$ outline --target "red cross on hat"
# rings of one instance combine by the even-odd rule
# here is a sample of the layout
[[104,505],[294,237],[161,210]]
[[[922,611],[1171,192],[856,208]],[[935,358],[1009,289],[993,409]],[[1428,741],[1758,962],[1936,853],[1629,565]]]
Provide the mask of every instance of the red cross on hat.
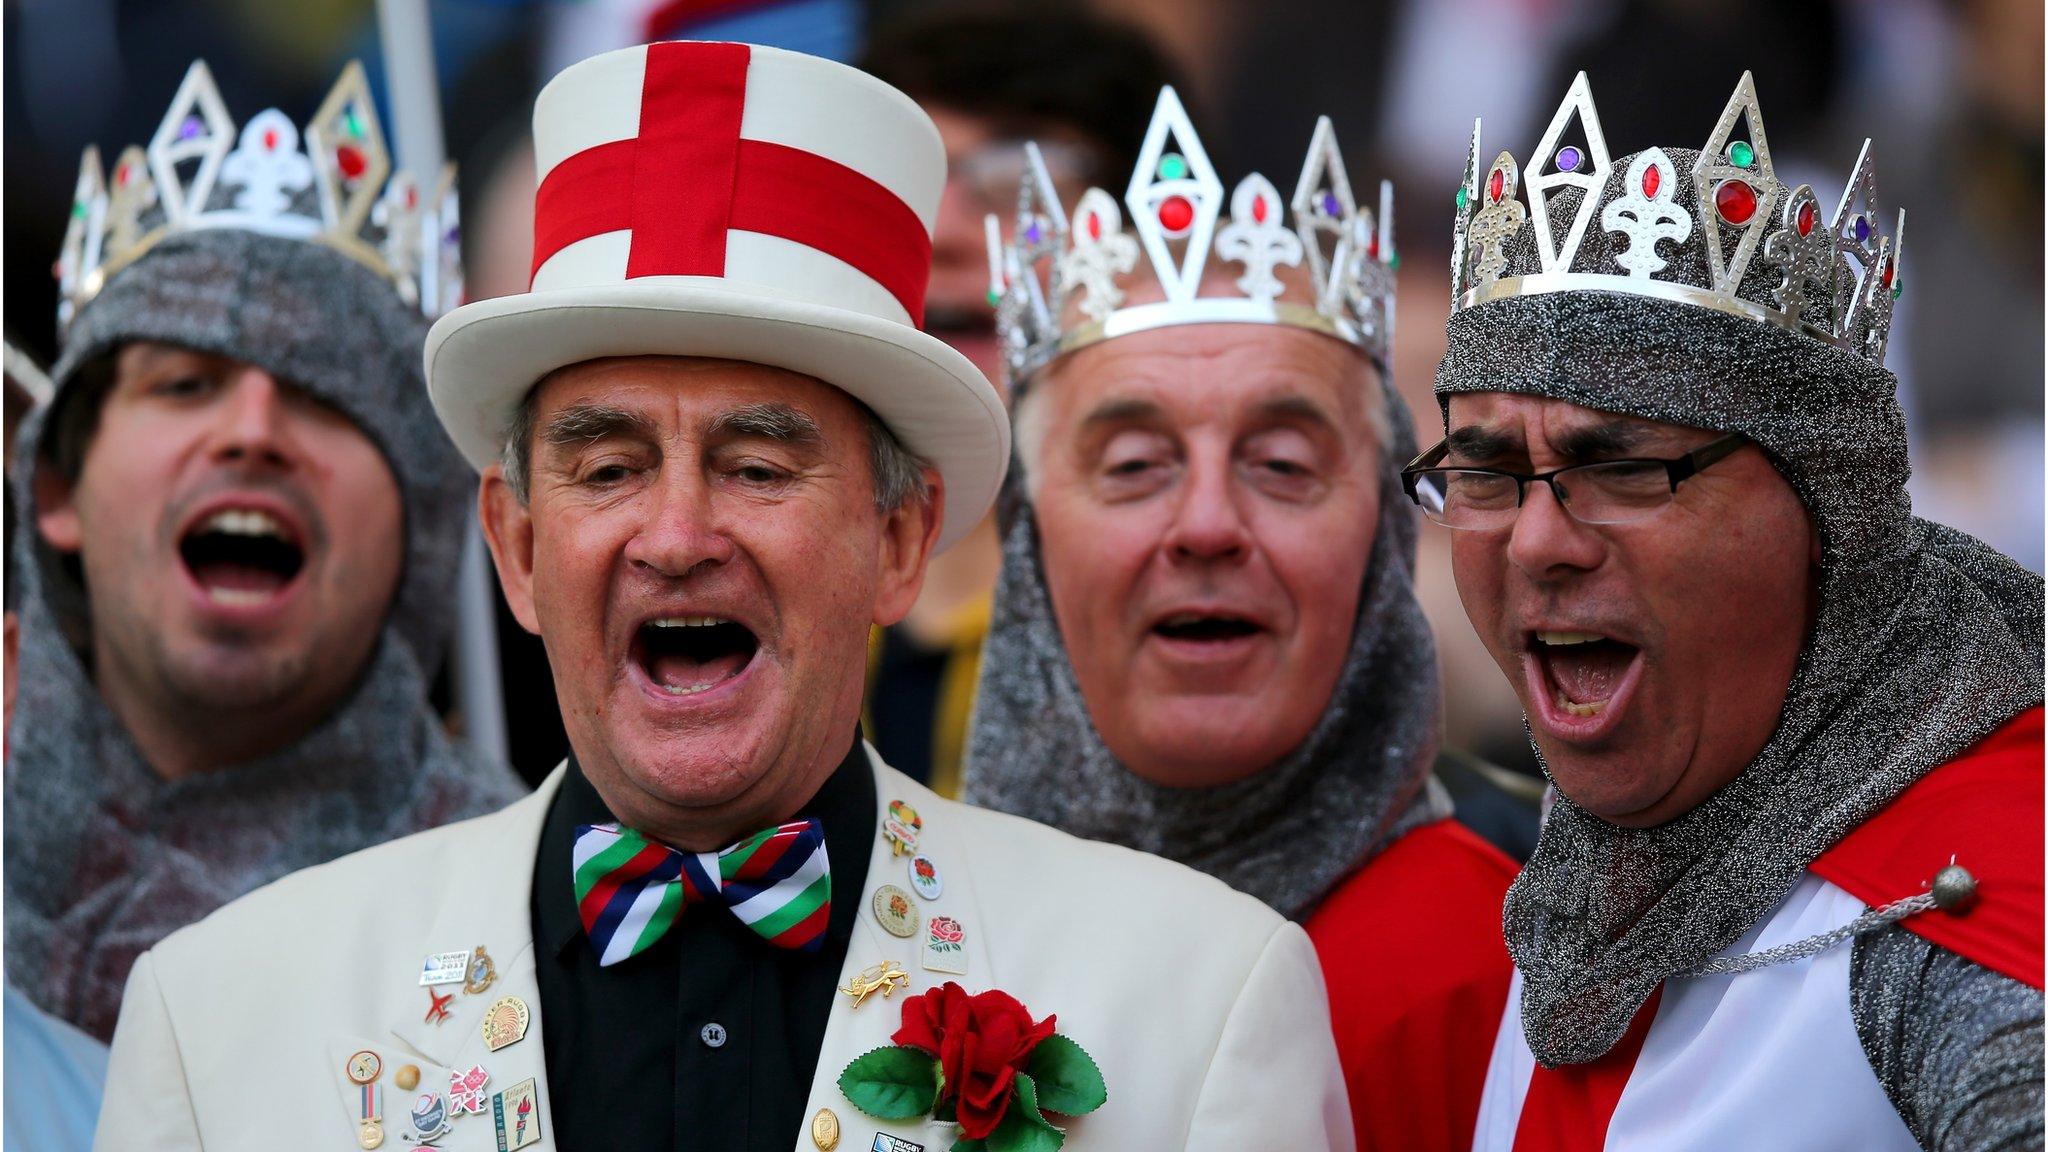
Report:
[[944,149],[930,120],[903,94],[853,68],[796,53],[742,44],[669,42],[605,53],[564,70],[538,96],[534,116],[537,170],[534,267],[529,292],[467,304],[436,323],[426,343],[428,387],[444,426],[469,460],[480,469],[497,460],[510,419],[532,385],[558,367],[613,355],[687,355],[750,361],[816,376],[861,400],[916,454],[938,468],[947,486],[941,548],[976,523],[994,498],[1009,457],[1008,419],[993,387],[962,355],[919,330],[931,253],[931,230],[945,176]]

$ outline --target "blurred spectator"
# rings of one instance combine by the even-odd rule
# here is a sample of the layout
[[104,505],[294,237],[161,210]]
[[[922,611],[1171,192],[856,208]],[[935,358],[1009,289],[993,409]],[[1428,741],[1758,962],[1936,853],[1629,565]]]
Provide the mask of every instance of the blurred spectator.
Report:
[[[948,180],[937,218],[924,328],[966,355],[1000,388],[1003,377],[988,294],[990,281],[984,219],[994,213],[1007,231],[1015,214],[1026,140],[1038,142],[1063,202],[1070,205],[1091,184],[1122,194],[1160,87],[1177,79],[1162,53],[1142,34],[1074,6],[972,5],[939,9],[881,29],[858,64],[917,100],[938,126],[947,151]],[[902,623],[881,633],[872,652],[868,723],[870,737],[888,762],[947,796],[958,796],[966,730],[1000,557],[992,516],[929,566],[922,596]]]
[[[327,244],[285,237],[318,212],[311,187],[270,206],[250,192],[271,168],[246,155],[223,164],[212,208],[233,201],[244,212],[235,225],[175,231],[138,250],[132,246],[164,222],[160,205],[125,223],[119,210],[98,268],[82,268],[78,306],[53,375],[54,399],[26,423],[11,478],[29,538],[21,567],[20,722],[9,731],[5,783],[7,978],[40,1008],[103,1039],[111,1034],[133,958],[175,929],[283,874],[407,833],[495,809],[520,793],[509,772],[448,739],[428,703],[424,669],[440,665],[469,474],[430,412],[420,371],[425,320],[387,275]],[[115,187],[151,178],[131,168]]]

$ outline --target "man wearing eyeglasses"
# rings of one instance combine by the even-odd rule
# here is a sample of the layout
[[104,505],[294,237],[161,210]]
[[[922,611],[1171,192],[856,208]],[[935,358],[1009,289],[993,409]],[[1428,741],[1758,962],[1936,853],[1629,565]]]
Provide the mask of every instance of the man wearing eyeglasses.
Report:
[[[1429,518],[1451,530],[1454,579],[1476,630],[1521,696],[1533,742],[1557,794],[1535,853],[1508,894],[1503,925],[1517,971],[1489,1068],[1475,1148],[2039,1148],[2042,1138],[2042,581],[1972,538],[1911,516],[1904,425],[1883,356],[1899,275],[1899,232],[1876,219],[1867,149],[1830,224],[1810,187],[1787,188],[1774,177],[1747,75],[1704,151],[1652,149],[1608,162],[1583,76],[1523,174],[1505,152],[1460,190],[1453,314],[1437,385],[1447,435],[1403,471],[1404,487]],[[1558,142],[1571,119],[1582,117],[1592,148]],[[1575,179],[1583,196],[1544,199]]]

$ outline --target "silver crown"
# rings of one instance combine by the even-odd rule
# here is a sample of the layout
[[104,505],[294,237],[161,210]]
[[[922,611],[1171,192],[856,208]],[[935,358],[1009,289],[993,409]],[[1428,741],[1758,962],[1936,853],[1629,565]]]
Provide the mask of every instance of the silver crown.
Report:
[[452,164],[445,166],[431,191],[392,167],[361,65],[351,61],[303,131],[276,108],[259,112],[237,131],[203,60],[193,63],[148,148],[127,147],[107,174],[94,147],[84,153],[57,273],[60,285],[59,321],[64,326],[117,273],[171,234],[213,228],[229,228],[326,244],[370,268],[431,319],[460,303],[463,290],[459,252],[459,212]]
[[[1355,344],[1384,366],[1391,348],[1397,256],[1393,248],[1391,183],[1381,182],[1378,213],[1356,206],[1329,118],[1319,118],[1292,200],[1293,229],[1283,223],[1282,200],[1272,183],[1257,173],[1246,176],[1230,195],[1230,219],[1218,228],[1224,189],[1173,88],[1162,89],[1125,197],[1137,237],[1126,234],[1117,200],[1093,187],[1076,202],[1070,223],[1036,146],[1029,144],[1015,231],[1006,246],[995,215],[985,221],[991,273],[990,293],[1011,381],[1023,380],[1059,355],[1119,335],[1171,325],[1228,322],[1274,324],[1310,329]],[[1198,296],[1211,255],[1243,267],[1234,284],[1240,295]],[[1141,252],[1165,299],[1126,307],[1126,277],[1137,271]],[[1284,300],[1287,288],[1275,270],[1307,262],[1312,300]]]
[[[1659,147],[1611,161],[1585,74],[1580,72],[1536,148],[1526,177],[1509,152],[1501,152],[1480,175],[1480,125],[1476,122],[1462,184],[1457,191],[1452,270],[1454,311],[1508,297],[1571,291],[1599,291],[1643,295],[1710,308],[1808,335],[1883,365],[1893,306],[1905,287],[1899,273],[1905,217],[1901,209],[1892,235],[1881,234],[1871,146],[1867,139],[1832,218],[1822,225],[1818,197],[1808,184],[1789,188],[1776,178],[1751,74],[1745,72],[1682,185],[1673,158]],[[1586,146],[1563,142],[1575,119]],[[1516,195],[1524,181],[1530,189],[1526,209]]]

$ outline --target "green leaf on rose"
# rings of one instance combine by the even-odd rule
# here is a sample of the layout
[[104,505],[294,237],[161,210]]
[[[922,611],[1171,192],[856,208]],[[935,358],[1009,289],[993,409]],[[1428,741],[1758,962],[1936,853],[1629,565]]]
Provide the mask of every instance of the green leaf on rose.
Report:
[[1018,1074],[1015,1078],[1015,1096],[987,1140],[987,1152],[1058,1152],[1064,1142],[1064,1133],[1049,1123],[1040,1111],[1037,1100],[1037,1087],[1029,1074]]
[[918,1049],[902,1046],[874,1049],[849,1063],[838,1079],[839,1088],[853,1106],[869,1116],[885,1120],[902,1120],[922,1117],[931,1112],[937,1097],[936,1058]]
[[963,1136],[955,1141],[950,1147],[950,1152],[987,1152],[987,1141],[980,1139],[970,1139]]
[[1069,1116],[1083,1115],[1102,1106],[1107,1100],[1106,1084],[1095,1062],[1078,1044],[1063,1035],[1053,1034],[1040,1041],[1030,1056],[1028,1071],[1037,1088],[1037,1104],[1042,1110]]

